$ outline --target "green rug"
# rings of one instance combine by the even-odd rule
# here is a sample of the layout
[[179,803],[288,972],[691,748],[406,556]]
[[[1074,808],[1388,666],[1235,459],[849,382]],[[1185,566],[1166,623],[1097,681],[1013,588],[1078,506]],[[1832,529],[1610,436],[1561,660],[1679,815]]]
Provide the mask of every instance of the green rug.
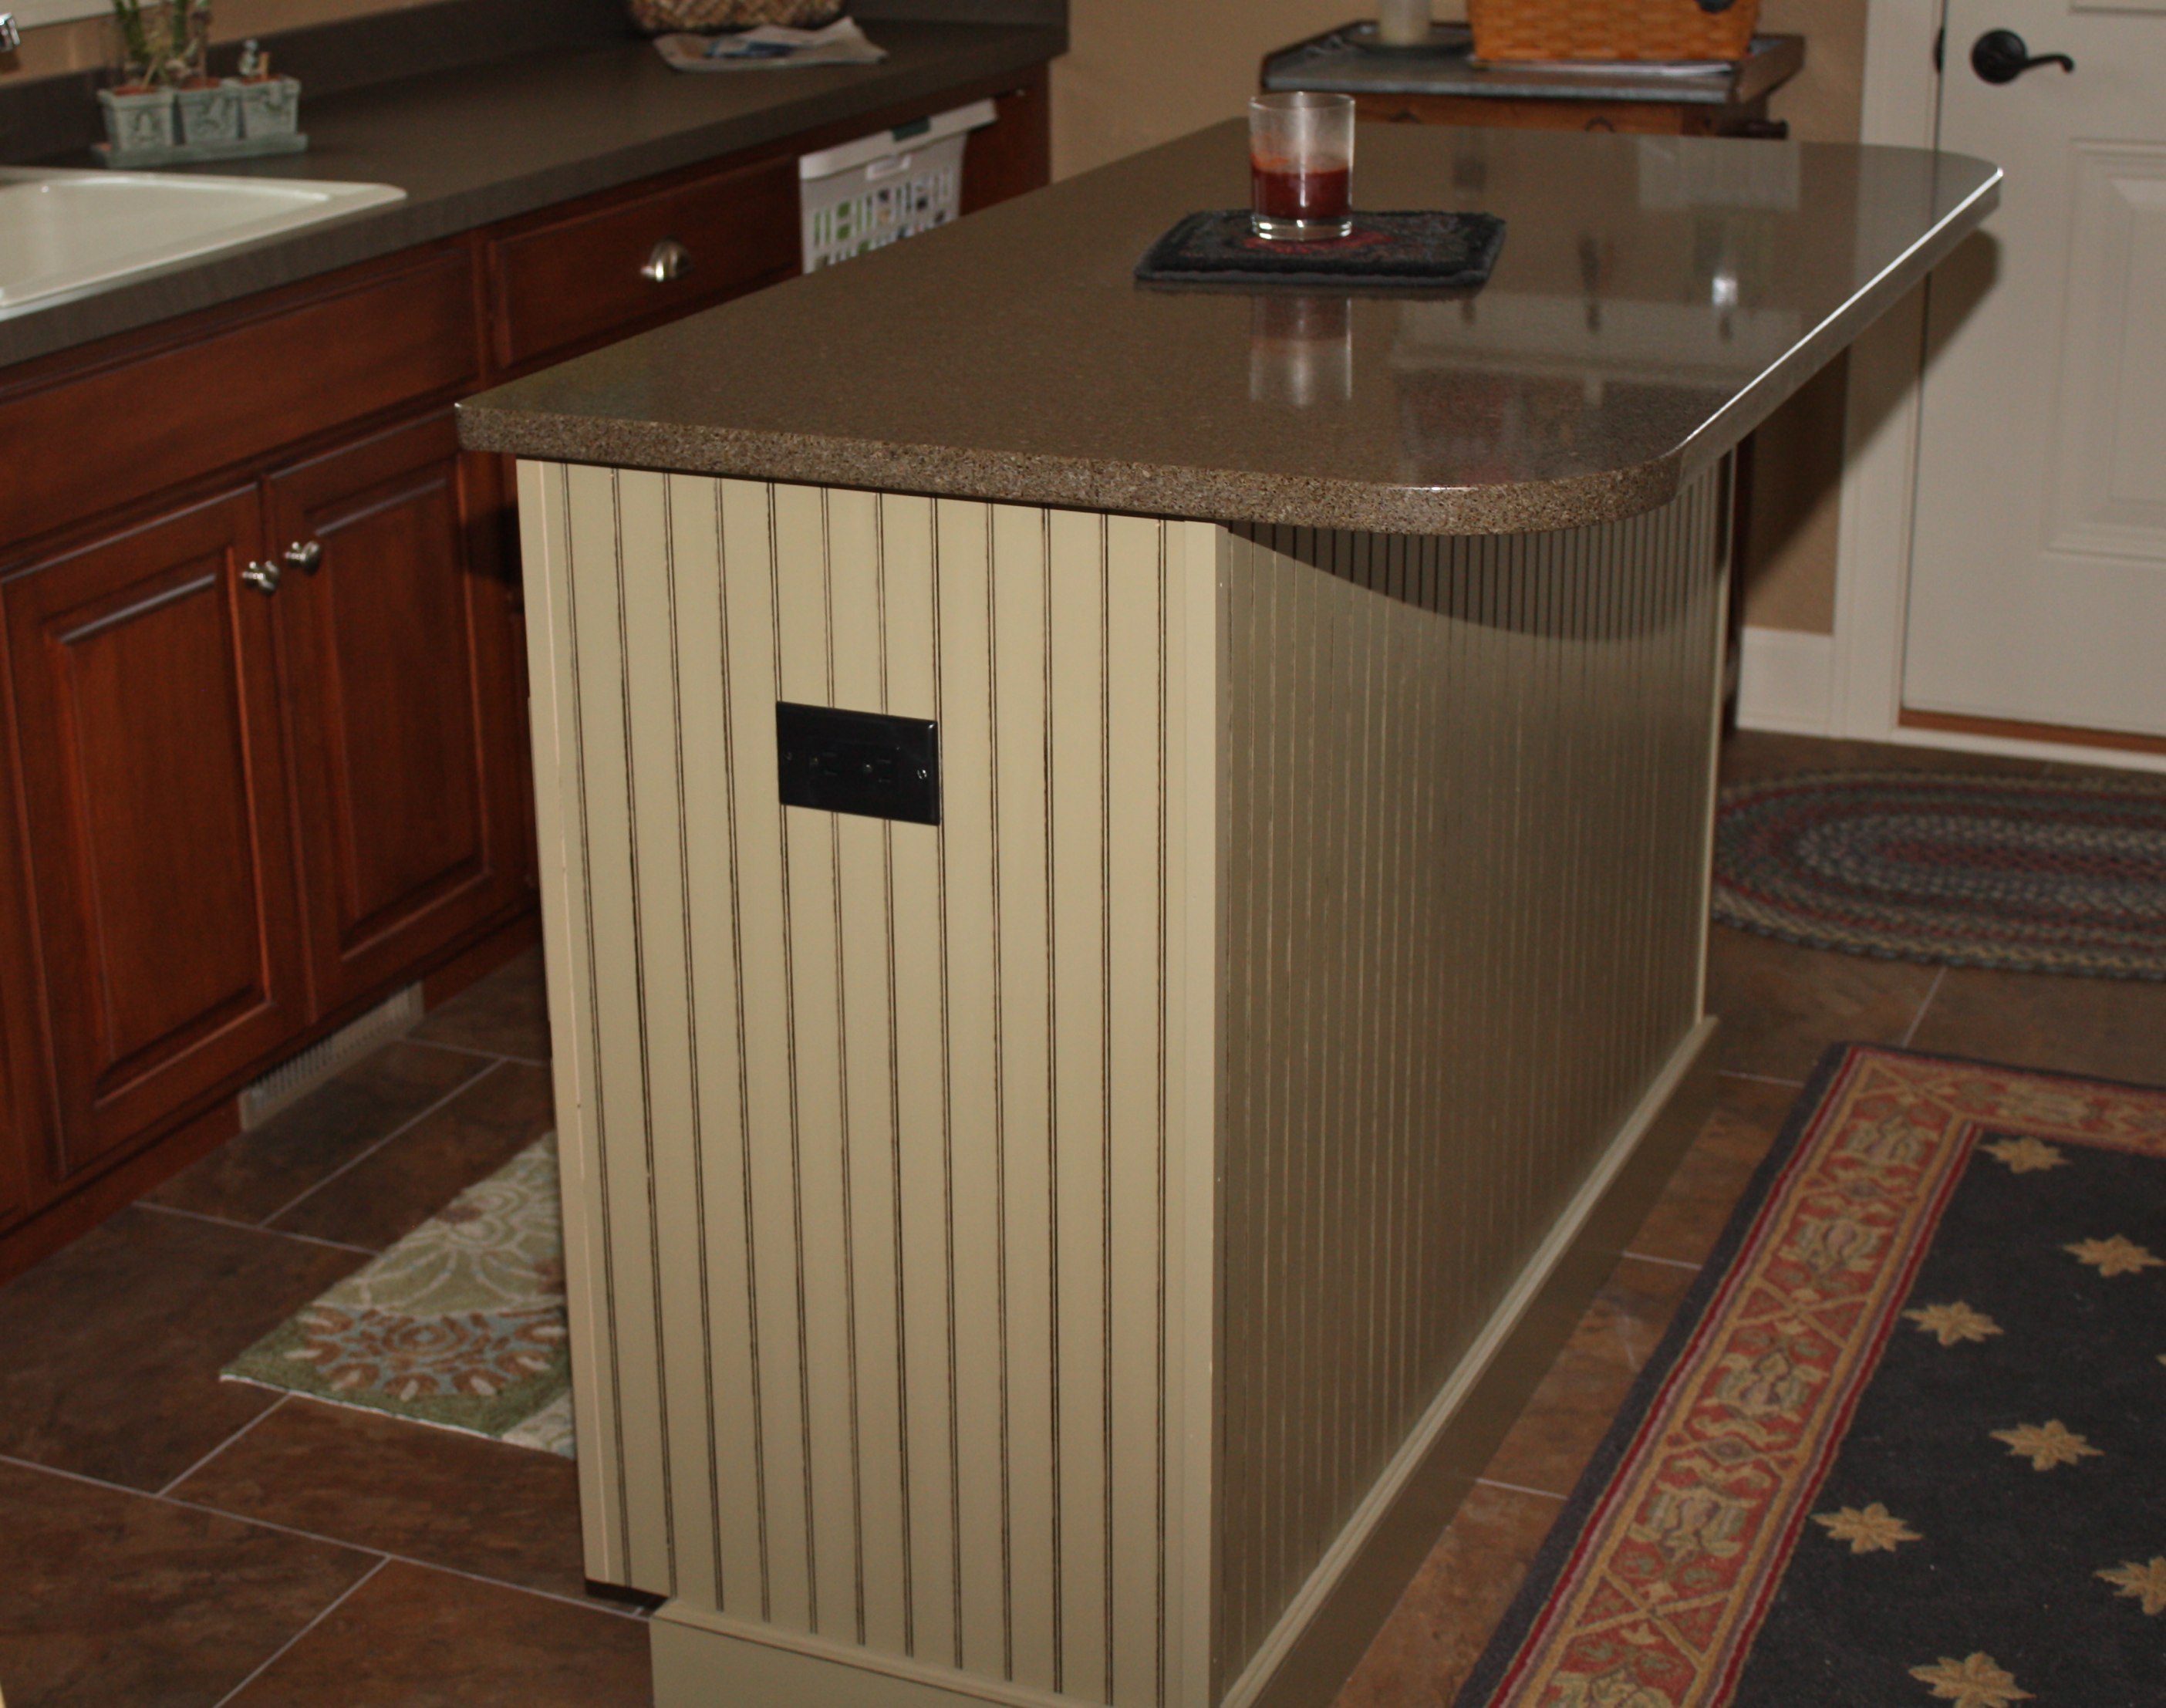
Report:
[[225,1368],[222,1377],[573,1457],[556,1141],[550,1134],[293,1316]]

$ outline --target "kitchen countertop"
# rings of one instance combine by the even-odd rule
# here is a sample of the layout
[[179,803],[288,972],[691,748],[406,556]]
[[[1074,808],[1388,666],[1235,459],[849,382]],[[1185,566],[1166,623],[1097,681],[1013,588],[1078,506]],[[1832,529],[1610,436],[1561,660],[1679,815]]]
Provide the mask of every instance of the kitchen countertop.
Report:
[[484,394],[459,406],[468,447],[549,459],[1199,518],[1422,533],[1515,532],[1616,520],[1656,507],[1716,461],[1915,283],[1997,204],[2000,172],[1982,161],[1905,149],[1518,130],[1365,125],[1356,151],[1360,206],[1485,208],[1509,222],[1496,274],[1478,294],[1359,294],[1138,285],[1130,269],[1153,238],[1186,211],[1246,202],[1244,127],[1233,120],[904,243],[719,308]]
[[963,84],[1022,71],[1065,50],[1059,29],[879,19],[867,31],[890,56],[882,65],[689,75],[672,71],[643,40],[543,51],[318,97],[304,96],[303,125],[312,142],[308,153],[211,169],[232,176],[389,182],[408,192],[404,201],[280,237],[217,253],[96,294],[0,321],[0,367],[87,342],[720,156],[739,151]]

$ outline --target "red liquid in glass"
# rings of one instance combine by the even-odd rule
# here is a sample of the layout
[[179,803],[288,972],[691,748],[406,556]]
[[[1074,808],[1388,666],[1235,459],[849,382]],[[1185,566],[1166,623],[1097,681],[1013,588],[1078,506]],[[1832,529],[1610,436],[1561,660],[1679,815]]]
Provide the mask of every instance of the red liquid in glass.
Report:
[[1252,204],[1255,213],[1269,219],[1308,222],[1334,222],[1345,220],[1350,214],[1350,167],[1344,164],[1302,171],[1284,161],[1264,161],[1252,159]]

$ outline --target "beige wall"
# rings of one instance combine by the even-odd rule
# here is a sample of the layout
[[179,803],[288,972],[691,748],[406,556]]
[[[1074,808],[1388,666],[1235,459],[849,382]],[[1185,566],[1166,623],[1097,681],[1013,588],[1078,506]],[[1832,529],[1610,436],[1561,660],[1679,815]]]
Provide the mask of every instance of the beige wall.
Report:
[[[211,39],[219,43],[422,3],[428,0],[217,0]],[[108,66],[117,58],[108,18],[97,17],[24,29],[23,46],[13,66],[0,58],[0,71],[15,70],[29,76],[44,76]]]
[[[1070,0],[1072,51],[1053,70],[1054,159],[1056,177],[1083,171],[1241,112],[1267,53],[1361,14],[1366,0]],[[1746,621],[1757,625],[1818,632],[1831,632],[1844,378],[1839,366],[1816,382],[1762,429],[1745,595]],[[1801,140],[1852,140],[1859,132],[1866,0],[1763,0],[1763,27],[1808,38],[1807,67],[1771,104]],[[1463,0],[1438,0],[1437,16],[1463,16]]]

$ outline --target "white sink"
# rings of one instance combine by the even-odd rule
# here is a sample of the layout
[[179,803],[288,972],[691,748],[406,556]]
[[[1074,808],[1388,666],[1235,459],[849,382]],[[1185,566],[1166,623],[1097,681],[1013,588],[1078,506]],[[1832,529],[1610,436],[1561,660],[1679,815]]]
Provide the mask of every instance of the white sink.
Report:
[[0,167],[0,319],[224,249],[404,198],[406,192],[389,185],[107,171]]

